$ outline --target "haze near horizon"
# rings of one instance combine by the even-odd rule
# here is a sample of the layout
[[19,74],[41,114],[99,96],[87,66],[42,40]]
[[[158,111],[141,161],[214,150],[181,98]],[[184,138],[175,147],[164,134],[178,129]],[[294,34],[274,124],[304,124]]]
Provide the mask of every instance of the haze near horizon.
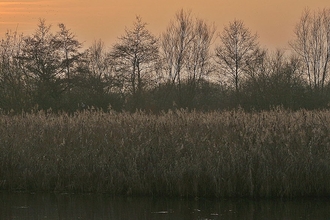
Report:
[[84,47],[88,47],[96,40],[101,39],[109,46],[116,42],[117,38],[124,34],[125,27],[131,27],[137,15],[141,16],[144,22],[148,23],[148,29],[156,36],[160,35],[166,28],[170,21],[180,9],[190,10],[194,16],[215,24],[217,28],[217,32],[221,32],[224,26],[235,19],[242,20],[246,26],[253,32],[258,32],[260,45],[271,49],[280,48],[286,48],[288,41],[292,39],[294,27],[299,20],[302,12],[307,7],[313,10],[323,9],[329,7],[329,0],[281,0],[275,1],[251,0],[247,2],[242,0],[222,0],[218,1],[210,0],[179,0],[161,0],[157,1],[147,0],[142,0],[138,1],[128,0],[117,1],[113,0],[97,0],[92,2],[85,0],[17,0],[13,1],[7,0],[0,0],[0,39],[2,39],[7,31],[10,30],[27,35],[33,33],[37,27],[40,19],[45,19],[47,24],[53,25],[54,31],[58,23],[64,23],[72,32],[76,34],[78,40],[84,43]]

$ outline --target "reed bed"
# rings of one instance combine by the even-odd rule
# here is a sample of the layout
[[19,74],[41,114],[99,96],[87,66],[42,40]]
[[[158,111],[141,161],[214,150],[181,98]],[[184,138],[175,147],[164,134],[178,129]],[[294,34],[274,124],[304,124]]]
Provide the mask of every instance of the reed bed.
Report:
[[330,196],[330,111],[302,111],[293,112],[275,108],[275,111],[248,113],[241,110],[203,113],[182,111],[176,111],[155,115],[138,112],[133,114],[129,113],[80,112],[72,116],[65,114],[55,115],[42,112],[12,116],[0,115],[0,190],[7,190],[73,192],[92,192],[128,195],[178,196],[205,197],[269,197]]

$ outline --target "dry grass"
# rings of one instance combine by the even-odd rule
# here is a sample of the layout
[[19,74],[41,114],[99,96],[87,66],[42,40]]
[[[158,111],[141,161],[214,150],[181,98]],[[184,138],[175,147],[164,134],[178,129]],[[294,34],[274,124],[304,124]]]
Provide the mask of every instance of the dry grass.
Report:
[[239,110],[237,111],[202,113],[179,111],[158,115],[149,115],[141,112],[132,114],[121,113],[83,112],[73,116],[46,114],[42,112],[17,116],[0,115],[0,189],[5,190],[95,192],[136,195],[189,196],[233,197],[241,196],[256,197],[330,196],[330,111],[302,111],[294,112],[279,110],[257,113],[248,113]]

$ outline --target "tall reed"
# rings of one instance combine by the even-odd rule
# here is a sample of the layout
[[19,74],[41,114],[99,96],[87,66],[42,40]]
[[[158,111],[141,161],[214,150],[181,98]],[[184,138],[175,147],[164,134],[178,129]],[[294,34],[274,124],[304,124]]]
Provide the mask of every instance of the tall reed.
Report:
[[330,111],[300,111],[294,112],[277,109],[268,112],[248,113],[241,110],[203,113],[196,112],[176,111],[155,115],[138,112],[133,114],[127,113],[80,112],[72,116],[65,114],[55,115],[42,112],[12,116],[0,115],[0,190],[80,192],[97,192],[130,195],[148,195],[208,197],[284,197],[307,196],[330,196]]

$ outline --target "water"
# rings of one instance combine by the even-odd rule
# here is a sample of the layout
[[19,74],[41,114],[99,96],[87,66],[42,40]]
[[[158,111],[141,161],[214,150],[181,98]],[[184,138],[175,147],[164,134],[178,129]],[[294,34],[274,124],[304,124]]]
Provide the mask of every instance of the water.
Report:
[[239,219],[319,219],[330,219],[330,198],[317,199],[273,200],[261,200],[229,199],[215,200],[201,199],[195,200],[156,198],[138,198],[114,197],[107,195],[83,194],[36,194],[0,192],[0,220],[7,220],[15,219],[22,220],[36,220],[40,219],[69,220],[79,219],[98,220],[108,219],[115,220],[137,220],[141,219],[174,220],[183,220]]

